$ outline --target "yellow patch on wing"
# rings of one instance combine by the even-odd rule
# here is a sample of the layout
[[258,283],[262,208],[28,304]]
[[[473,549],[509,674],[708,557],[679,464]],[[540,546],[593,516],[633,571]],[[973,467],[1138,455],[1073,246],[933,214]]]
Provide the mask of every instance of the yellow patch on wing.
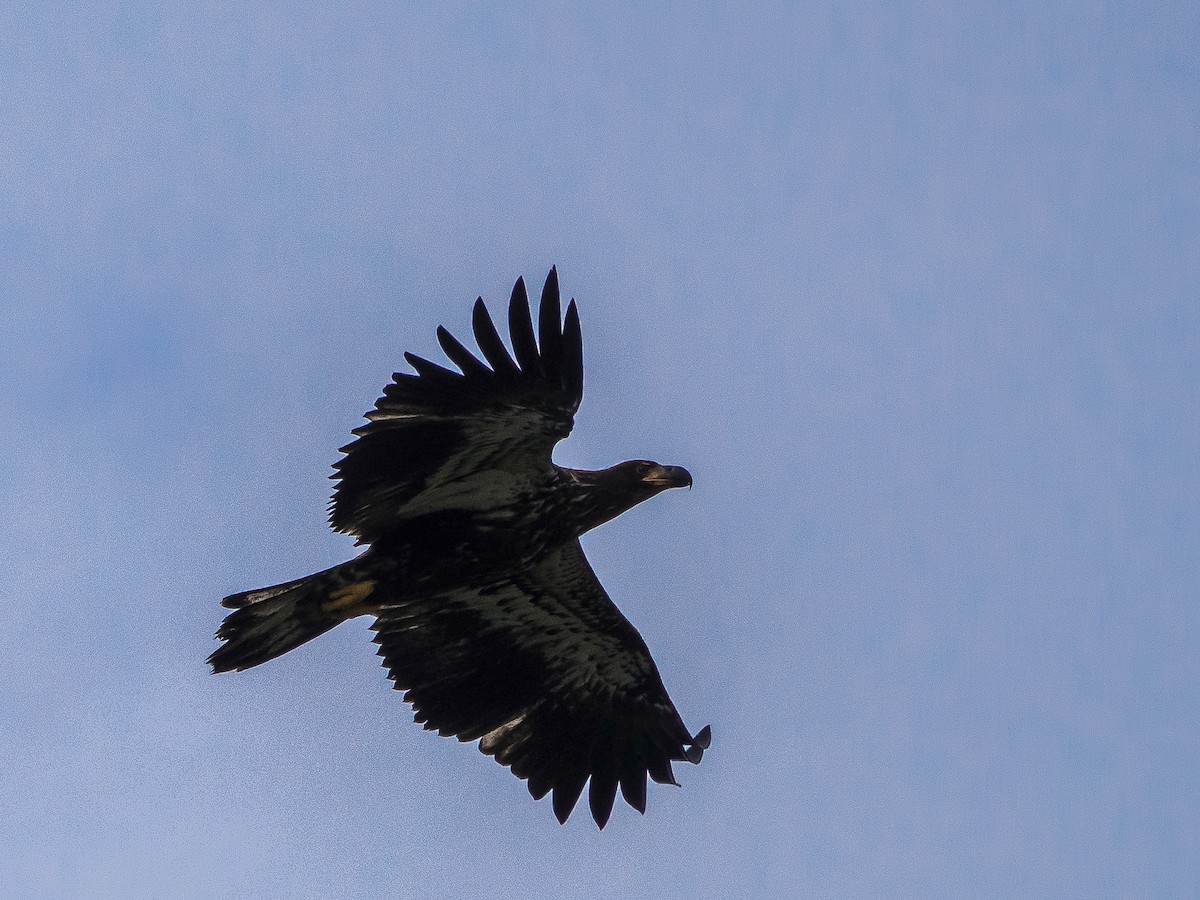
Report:
[[359,606],[373,591],[377,583],[375,580],[365,580],[344,586],[330,593],[329,598],[323,605],[324,610],[331,613],[342,613],[350,615],[360,615],[366,612],[365,608],[360,610]]

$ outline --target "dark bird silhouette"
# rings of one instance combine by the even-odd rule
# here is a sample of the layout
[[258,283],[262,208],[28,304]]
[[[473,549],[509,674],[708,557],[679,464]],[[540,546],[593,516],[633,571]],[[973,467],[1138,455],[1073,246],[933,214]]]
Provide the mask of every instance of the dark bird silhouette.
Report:
[[590,811],[601,829],[609,819],[618,787],[629,805],[645,813],[647,779],[675,784],[671,761],[699,762],[712,734],[707,726],[693,737],[673,705],[642,637],[611,601],[582,552],[579,536],[668,488],[692,486],[686,469],[636,459],[596,472],[559,467],[551,461],[552,446],[569,434],[583,394],[583,360],[579,317],[573,299],[562,318],[556,270],[551,269],[542,293],[536,332],[523,279],[514,286],[507,317],[513,352],[510,356],[481,298],[473,306],[473,329],[482,360],[440,326],[437,339],[458,372],[406,352],[415,374],[396,374],[337,463],[329,523],[370,547],[355,559],[302,579],[226,597],[221,603],[231,610],[216,634],[224,643],[208,658],[214,672],[243,670],[279,656],[355,616],[374,616],[375,643],[391,678],[426,729],[473,742],[527,783],[535,800],[552,791],[557,820],[565,822],[590,778]]

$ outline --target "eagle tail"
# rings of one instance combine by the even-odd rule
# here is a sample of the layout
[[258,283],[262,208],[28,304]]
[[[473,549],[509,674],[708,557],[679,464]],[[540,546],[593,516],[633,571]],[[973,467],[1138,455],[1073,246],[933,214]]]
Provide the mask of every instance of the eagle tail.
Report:
[[343,565],[294,581],[232,595],[222,599],[222,605],[233,610],[220,625],[215,637],[226,642],[209,656],[207,661],[215,673],[244,670],[276,658],[320,635],[347,619],[367,612],[361,603],[373,590],[375,581],[356,579],[346,570],[350,564]]

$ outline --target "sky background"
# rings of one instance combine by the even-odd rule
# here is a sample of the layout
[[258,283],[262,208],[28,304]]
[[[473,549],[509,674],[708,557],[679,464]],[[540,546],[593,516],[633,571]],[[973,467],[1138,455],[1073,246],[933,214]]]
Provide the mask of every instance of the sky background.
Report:
[[[1200,65],[1200,13],[1194,3],[589,4],[235,3],[98,2],[0,6],[0,602],[0,883],[12,898],[829,897],[1195,896],[1200,890]],[[594,468],[635,456],[688,466],[696,488],[664,495],[590,535],[584,545],[610,593],[645,636],[686,722],[715,732],[703,765],[679,767],[680,788],[653,786],[644,818],[622,804],[603,833],[579,810],[565,828],[514,777],[473,749],[423,732],[386,680],[361,619],[253,672],[215,678],[204,667],[225,594],[301,576],[351,557],[352,543],[325,528],[329,465],[406,351],[436,355],[436,325],[464,334],[477,293],[501,306],[518,274],[539,285],[552,263],[581,310],[587,367],[585,403],[558,462]]]

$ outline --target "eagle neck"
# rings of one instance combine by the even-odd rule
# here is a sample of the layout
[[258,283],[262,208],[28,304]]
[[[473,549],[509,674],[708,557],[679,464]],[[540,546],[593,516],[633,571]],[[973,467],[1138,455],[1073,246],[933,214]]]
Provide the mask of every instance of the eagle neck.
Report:
[[577,537],[613,519],[643,500],[643,496],[631,496],[626,485],[609,476],[609,470],[594,471],[563,469],[565,489],[563,493],[567,506],[564,517],[570,524],[570,537]]

